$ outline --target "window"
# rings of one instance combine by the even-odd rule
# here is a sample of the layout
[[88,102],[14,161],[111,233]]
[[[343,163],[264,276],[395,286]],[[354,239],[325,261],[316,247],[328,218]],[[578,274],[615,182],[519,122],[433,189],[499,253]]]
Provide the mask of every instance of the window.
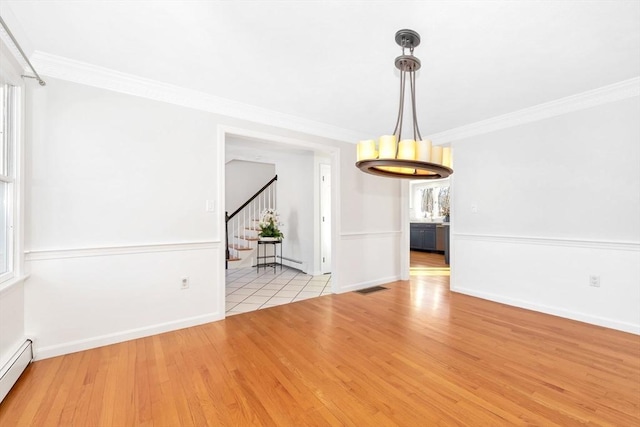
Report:
[[442,219],[450,214],[449,179],[435,182],[423,181],[415,181],[411,183],[410,206],[410,214],[412,220],[429,220],[433,221]]
[[15,158],[16,136],[16,116],[15,87],[6,84],[0,86],[0,283],[12,277],[14,272],[13,257],[14,229],[13,225],[14,211]]

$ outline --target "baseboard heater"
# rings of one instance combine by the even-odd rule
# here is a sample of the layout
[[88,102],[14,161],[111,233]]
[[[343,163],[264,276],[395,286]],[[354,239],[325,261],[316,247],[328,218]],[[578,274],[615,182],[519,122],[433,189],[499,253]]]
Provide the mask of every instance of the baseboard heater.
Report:
[[289,258],[285,257],[277,256],[277,258],[280,258],[282,262],[282,260],[291,262],[299,264],[302,264],[302,261]]
[[20,347],[7,363],[3,366],[0,372],[0,402],[2,402],[10,390],[33,359],[32,340],[26,340],[24,344]]

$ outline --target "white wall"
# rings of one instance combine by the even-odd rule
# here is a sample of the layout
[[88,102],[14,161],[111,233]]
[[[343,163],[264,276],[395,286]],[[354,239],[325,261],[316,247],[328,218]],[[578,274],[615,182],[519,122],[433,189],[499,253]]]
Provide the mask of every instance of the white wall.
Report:
[[[0,369],[4,366],[26,340],[25,321],[24,286],[24,271],[22,261],[22,235],[24,227],[22,220],[23,199],[14,195],[13,206],[13,228],[16,238],[13,243],[14,247],[13,260],[14,266],[13,277],[0,284]],[[0,84],[10,84],[19,88],[19,110],[24,111],[24,84],[21,79],[22,69],[4,42],[0,41]],[[23,130],[23,122],[19,124],[18,139],[15,155],[17,164],[16,171],[17,178],[14,185],[16,191],[22,187]]]
[[[29,104],[31,134],[28,143],[27,176],[27,261],[31,276],[25,286],[26,330],[36,338],[36,356],[43,357],[100,345],[128,338],[222,318],[224,314],[218,296],[221,284],[215,282],[222,264],[218,219],[215,213],[206,212],[206,201],[218,198],[216,165],[219,161],[215,145],[217,129],[209,114],[185,108],[48,78],[47,87],[32,89]],[[181,277],[190,277],[190,289],[180,290]]]
[[225,210],[230,214],[236,210],[259,190],[276,175],[274,164],[239,160],[231,160],[227,159],[225,166]]
[[[459,141],[454,143],[455,173],[452,177],[453,196],[452,215],[452,290],[640,334],[640,125],[640,101],[635,97]],[[602,285],[598,288],[589,286],[589,275],[600,275]]]
[[[35,338],[36,357],[43,358],[224,318],[224,247],[223,243],[224,171],[223,128],[245,130],[308,143],[317,147],[327,147],[338,167],[333,176],[334,185],[335,238],[334,257],[343,254],[333,276],[334,291],[342,292],[363,287],[375,280],[398,277],[396,234],[399,229],[399,183],[365,175],[354,168],[355,145],[205,112],[48,77],[46,88],[33,87],[28,101],[29,133],[27,160],[27,265],[32,274],[25,286],[25,331]],[[279,191],[289,191],[301,199],[295,205],[284,206],[287,238],[297,242],[302,257],[313,252],[313,240],[303,237],[308,223],[313,223],[313,212],[302,212],[298,206],[313,206],[313,191],[307,192],[306,174],[313,180],[314,156],[303,159],[282,154],[283,166],[275,170],[282,182],[290,182],[289,190],[279,184]],[[205,212],[206,200],[214,200],[217,212]],[[190,289],[179,288],[182,277],[190,277]],[[371,256],[362,257],[359,248],[365,248]]]
[[278,176],[277,193],[277,206],[280,213],[280,219],[283,224],[281,228],[285,236],[282,249],[283,257],[298,261],[302,264],[288,263],[293,267],[299,268],[303,271],[312,273],[314,255],[314,178],[313,174],[314,168],[314,156],[312,152],[304,153],[297,153],[275,152],[273,157],[276,165],[276,172]]
[[30,250],[43,250],[174,242],[211,241],[216,237],[216,224],[212,214],[205,211],[206,200],[215,198],[216,175],[212,166],[217,161],[215,148],[216,128],[209,114],[134,97],[129,97],[80,85],[53,80],[46,87],[33,89],[31,103],[36,109],[32,118],[33,132],[28,148],[30,153],[28,160],[30,201],[27,217]]
[[[118,253],[108,254],[104,251],[96,251],[94,255],[79,251],[68,254],[55,254],[30,261],[33,273],[26,284],[26,327],[29,335],[36,338],[36,358],[43,358],[217,320],[224,316],[219,310],[217,274],[219,260],[224,256],[221,247],[209,246],[201,248],[194,247],[183,250],[172,246],[159,251],[157,247],[148,247],[136,252],[122,249]],[[181,277],[189,277],[190,287],[186,290],[180,290]]]
[[18,349],[25,341],[25,314],[24,291],[24,283],[21,281],[8,287],[4,287],[0,289],[0,369],[8,362]]
[[[340,236],[340,254],[333,254],[333,268],[342,274],[345,286],[340,290],[344,292],[360,288],[377,285],[400,279],[401,204],[401,180],[380,177],[364,173],[355,167],[356,151],[354,147],[341,153],[343,158],[338,172],[341,190],[339,203],[344,214],[341,219],[342,232]],[[336,176],[332,176],[333,183]]]

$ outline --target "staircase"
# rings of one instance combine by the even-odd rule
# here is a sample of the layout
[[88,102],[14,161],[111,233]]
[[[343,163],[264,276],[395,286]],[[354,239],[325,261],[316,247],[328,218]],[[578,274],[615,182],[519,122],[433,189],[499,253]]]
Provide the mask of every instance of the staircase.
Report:
[[230,215],[226,211],[226,242],[227,246],[226,259],[226,268],[231,269],[250,267],[256,264],[256,259],[258,235],[259,231],[258,224],[261,213],[266,209],[271,208],[275,209],[276,203],[276,191],[277,175],[272,179],[235,211]]

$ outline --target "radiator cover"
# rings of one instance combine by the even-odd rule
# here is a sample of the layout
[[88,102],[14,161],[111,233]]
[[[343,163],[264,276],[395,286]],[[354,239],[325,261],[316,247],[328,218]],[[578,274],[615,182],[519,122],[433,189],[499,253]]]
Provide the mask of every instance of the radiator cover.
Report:
[[6,364],[2,368],[0,371],[0,402],[2,402],[13,386],[29,364],[33,359],[32,340],[26,340]]

